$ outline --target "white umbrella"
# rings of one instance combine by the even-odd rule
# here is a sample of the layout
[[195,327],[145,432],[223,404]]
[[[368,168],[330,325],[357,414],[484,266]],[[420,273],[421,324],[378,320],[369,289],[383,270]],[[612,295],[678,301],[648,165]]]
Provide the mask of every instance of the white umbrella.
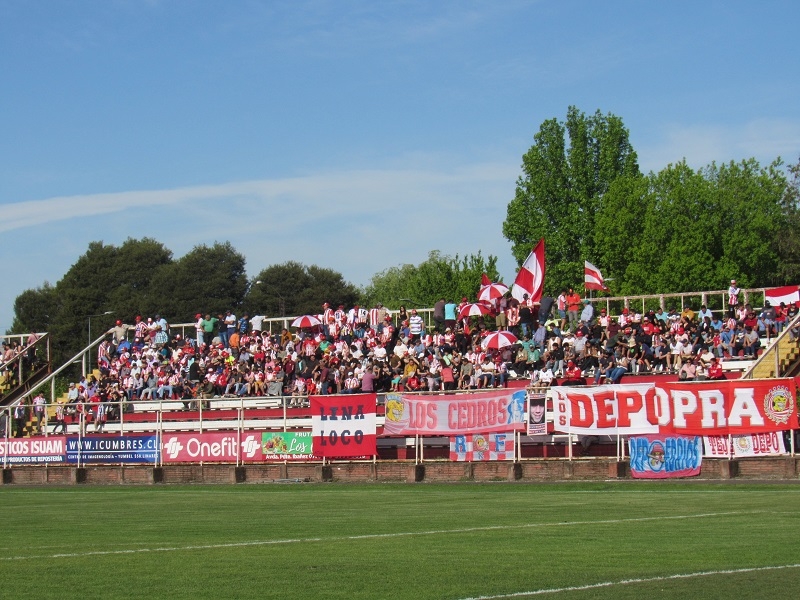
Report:
[[491,306],[482,302],[473,303],[465,305],[459,312],[459,319],[463,319],[468,317],[475,316],[485,315],[491,312]]
[[496,331],[486,336],[482,343],[483,348],[488,349],[500,349],[514,344],[518,342],[518,337],[507,331]]
[[321,325],[321,321],[315,316],[311,315],[305,315],[296,318],[290,326],[300,328],[307,328]]
[[481,286],[478,296],[478,301],[492,302],[504,296],[508,292],[509,288],[505,285],[501,283],[490,283],[490,284]]

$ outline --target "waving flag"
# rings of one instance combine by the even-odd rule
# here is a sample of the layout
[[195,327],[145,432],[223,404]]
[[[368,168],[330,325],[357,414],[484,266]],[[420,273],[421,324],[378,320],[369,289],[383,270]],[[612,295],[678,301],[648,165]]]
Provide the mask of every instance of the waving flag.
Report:
[[512,287],[512,296],[522,302],[524,293],[528,295],[531,302],[539,302],[542,296],[545,272],[545,240],[541,238],[521,267],[519,272]]
[[798,286],[794,285],[768,289],[765,292],[765,300],[769,301],[774,306],[778,306],[782,301],[788,305],[800,301],[800,294]]
[[599,269],[587,261],[585,261],[585,282],[584,286],[586,290],[590,289],[604,291],[608,291],[608,288],[605,284],[601,273]]

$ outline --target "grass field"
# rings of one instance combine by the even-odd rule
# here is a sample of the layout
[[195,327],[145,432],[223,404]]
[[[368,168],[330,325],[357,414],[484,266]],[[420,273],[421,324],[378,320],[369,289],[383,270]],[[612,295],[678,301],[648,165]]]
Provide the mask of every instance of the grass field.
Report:
[[299,598],[436,599],[553,597],[558,598],[792,598],[800,588],[800,485],[776,484],[626,483],[598,484],[430,484],[408,485],[291,484],[279,485],[27,488],[1,487],[0,592],[3,598]]

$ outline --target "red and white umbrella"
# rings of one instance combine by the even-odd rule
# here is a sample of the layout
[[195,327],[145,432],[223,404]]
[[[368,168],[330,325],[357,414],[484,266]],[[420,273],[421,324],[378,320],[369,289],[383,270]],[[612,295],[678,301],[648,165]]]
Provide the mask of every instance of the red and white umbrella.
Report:
[[459,312],[459,319],[469,318],[467,317],[485,315],[491,312],[492,308],[489,304],[481,302],[474,303],[465,305]]
[[492,302],[504,296],[509,290],[507,286],[501,283],[489,283],[491,284],[481,286],[478,296],[478,301]]
[[292,327],[303,328],[307,328],[321,325],[321,321],[316,316],[310,315],[305,315],[296,318],[291,325]]
[[498,331],[488,334],[482,342],[483,349],[500,349],[504,347],[512,345],[518,342],[518,338],[513,334],[507,331]]

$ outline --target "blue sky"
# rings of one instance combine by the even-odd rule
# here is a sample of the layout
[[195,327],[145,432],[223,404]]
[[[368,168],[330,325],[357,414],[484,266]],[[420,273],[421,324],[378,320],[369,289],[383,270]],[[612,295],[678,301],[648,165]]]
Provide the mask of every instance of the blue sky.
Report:
[[754,157],[765,164],[780,156],[790,164],[800,158],[800,45],[796,31],[800,2],[436,1],[381,2],[125,1],[31,2],[4,0],[0,5],[0,226],[4,238],[0,293],[0,330],[11,326],[14,299],[21,291],[57,281],[95,239],[117,246],[129,237],[155,237],[180,257],[197,245],[229,240],[246,258],[249,275],[288,259],[335,269],[359,286],[387,267],[423,261],[433,248],[448,254],[496,254],[504,280],[513,280],[516,266],[500,228],[526,151],[543,120],[564,117],[570,104],[590,114],[599,109],[622,117],[645,172],[685,158],[691,166]]

